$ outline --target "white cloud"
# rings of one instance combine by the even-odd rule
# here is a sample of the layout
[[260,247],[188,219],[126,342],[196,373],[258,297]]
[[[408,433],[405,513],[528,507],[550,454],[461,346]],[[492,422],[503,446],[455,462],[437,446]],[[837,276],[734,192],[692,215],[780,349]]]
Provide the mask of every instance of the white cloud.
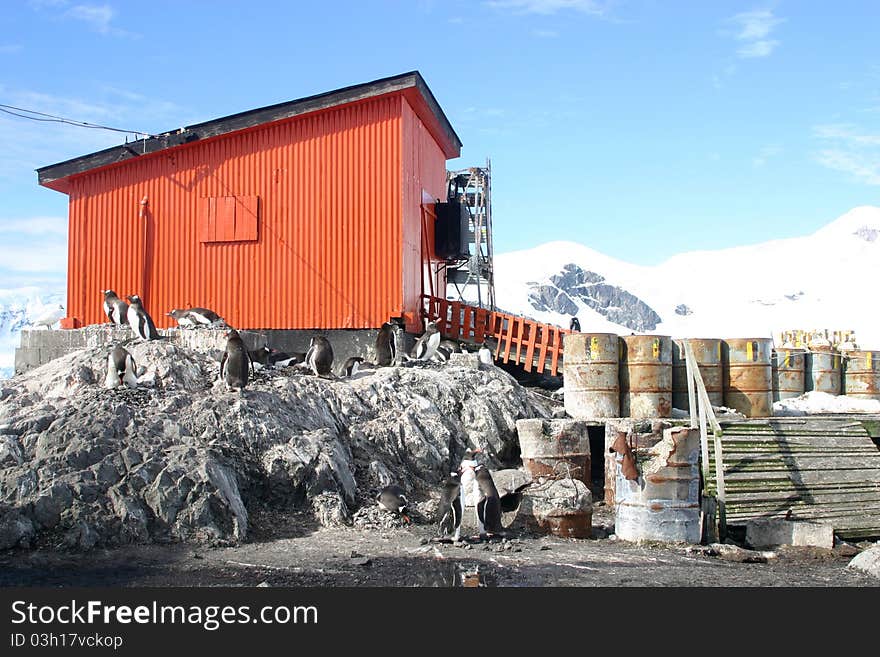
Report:
[[490,0],[484,4],[492,8],[503,10],[511,10],[515,13],[527,14],[531,13],[548,15],[557,13],[562,10],[573,10],[593,15],[602,16],[607,12],[608,4],[597,0]]
[[774,40],[763,40],[757,41],[744,45],[737,50],[737,54],[742,58],[760,58],[769,56],[781,42]]
[[828,147],[818,152],[815,157],[816,161],[826,167],[849,174],[857,180],[872,186],[880,186],[880,134],[870,134],[851,124],[827,124],[814,126],[813,131],[814,136],[826,143]]
[[[57,240],[51,241],[32,239],[28,243],[20,244],[14,244],[3,241],[0,245],[0,272],[6,270],[22,273],[50,273],[65,274],[67,266],[67,247],[66,240]],[[7,278],[1,272],[0,277]]]
[[868,185],[880,186],[880,158],[838,150],[821,150],[817,156],[817,161],[826,167],[849,174]]
[[785,20],[774,16],[772,10],[754,10],[737,14],[730,19],[731,22],[739,26],[740,30],[736,35],[737,39],[746,41],[766,39],[776,26]]
[[756,9],[736,14],[725,22],[734,26],[734,32],[727,31],[723,33],[743,43],[737,50],[737,57],[749,59],[768,57],[780,44],[779,40],[769,38],[777,26],[787,20],[775,16],[772,10],[766,9]]
[[57,18],[77,21],[86,25],[91,29],[99,34],[118,37],[137,38],[141,35],[117,27],[114,23],[117,13],[116,9],[108,4],[79,4],[71,5],[70,0],[29,0],[28,4],[35,10],[47,13]]
[[47,235],[62,236],[66,238],[68,230],[68,219],[63,217],[37,216],[37,217],[22,219],[0,219],[0,235],[14,234],[31,236],[34,235]]

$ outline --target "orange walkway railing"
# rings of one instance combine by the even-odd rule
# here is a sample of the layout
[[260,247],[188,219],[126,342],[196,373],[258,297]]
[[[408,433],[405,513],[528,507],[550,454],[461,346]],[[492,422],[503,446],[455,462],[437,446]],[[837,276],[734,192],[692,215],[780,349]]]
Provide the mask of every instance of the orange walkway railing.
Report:
[[443,337],[480,345],[485,339],[495,339],[494,359],[506,363],[513,362],[522,366],[529,373],[533,368],[539,373],[547,372],[556,377],[561,369],[563,350],[563,336],[572,331],[556,326],[542,323],[520,316],[478,308],[467,304],[426,295],[424,297],[427,317],[436,323]]

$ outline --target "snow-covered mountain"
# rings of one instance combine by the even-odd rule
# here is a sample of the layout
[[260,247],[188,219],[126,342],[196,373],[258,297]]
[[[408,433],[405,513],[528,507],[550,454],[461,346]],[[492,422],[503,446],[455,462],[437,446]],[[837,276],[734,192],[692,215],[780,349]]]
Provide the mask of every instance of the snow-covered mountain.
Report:
[[65,290],[30,286],[11,289],[0,289],[0,379],[11,377],[14,369],[14,349],[20,345],[20,331],[24,328],[32,327],[34,322],[47,315],[65,303]]
[[785,329],[830,329],[853,330],[861,348],[880,349],[880,312],[874,287],[880,279],[880,207],[857,207],[811,235],[713,251],[696,251],[679,254],[654,267],[638,266],[612,258],[580,244],[554,241],[532,249],[495,255],[496,304],[502,309],[568,328],[571,315],[577,315],[583,331],[664,334],[679,337],[772,337]]

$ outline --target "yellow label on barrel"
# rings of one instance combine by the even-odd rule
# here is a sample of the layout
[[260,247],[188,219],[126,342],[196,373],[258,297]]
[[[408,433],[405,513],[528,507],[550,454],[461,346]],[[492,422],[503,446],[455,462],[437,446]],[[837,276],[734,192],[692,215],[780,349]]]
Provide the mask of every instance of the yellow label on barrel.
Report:
[[660,341],[659,339],[655,339],[652,344],[653,354],[654,358],[659,360],[660,348]]
[[867,352],[866,355],[866,368],[868,369],[872,369],[872,352]]
[[747,342],[747,350],[746,348],[747,360],[749,360],[750,361],[754,359],[754,349],[753,345],[756,343],[749,341],[751,342]]
[[590,359],[597,359],[599,356],[599,346],[598,339],[596,336],[592,336],[590,342]]
[[784,351],[785,355],[783,363],[783,367],[787,367],[786,368],[790,366],[790,352],[788,351]]

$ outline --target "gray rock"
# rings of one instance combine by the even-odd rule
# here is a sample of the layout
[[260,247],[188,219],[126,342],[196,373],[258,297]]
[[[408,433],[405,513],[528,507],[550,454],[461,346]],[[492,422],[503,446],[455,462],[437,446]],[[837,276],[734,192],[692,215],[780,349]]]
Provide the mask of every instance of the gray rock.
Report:
[[863,551],[852,559],[846,567],[862,571],[876,578],[880,579],[880,544]]
[[213,387],[219,365],[206,353],[157,341],[129,345],[134,358],[146,367],[152,386],[108,391],[100,385],[101,376],[90,384],[80,367],[100,373],[106,364],[106,348],[93,347],[74,352],[12,379],[0,407],[0,502],[32,526],[25,543],[50,530],[60,532],[65,544],[76,549],[158,540],[193,540],[226,544],[248,538],[250,510],[261,507],[310,509],[323,525],[351,524],[354,511],[378,487],[394,481],[413,491],[434,491],[467,447],[482,447],[493,469],[517,454],[516,421],[525,417],[546,416],[549,412],[500,368],[481,370],[426,362],[405,368],[383,368],[349,380],[326,380],[299,373],[266,372],[239,394]]
[[35,529],[31,520],[17,511],[5,511],[0,510],[0,551],[18,546],[22,547],[27,546],[35,534]]

